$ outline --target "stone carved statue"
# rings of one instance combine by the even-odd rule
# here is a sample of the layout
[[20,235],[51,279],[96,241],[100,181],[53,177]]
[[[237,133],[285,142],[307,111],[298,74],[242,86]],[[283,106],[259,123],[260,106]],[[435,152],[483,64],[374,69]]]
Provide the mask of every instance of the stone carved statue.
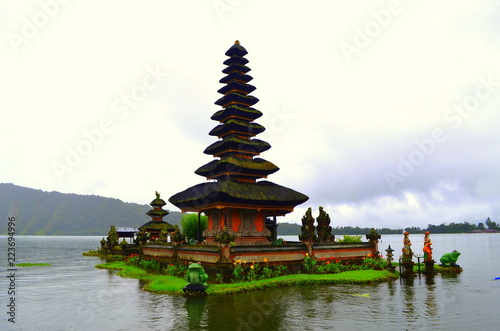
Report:
[[311,241],[315,242],[317,241],[317,237],[315,232],[314,219],[312,215],[312,211],[310,206],[306,212],[302,219],[301,235],[299,235],[299,240],[304,241]]
[[185,277],[185,279],[188,283],[187,287],[182,288],[185,293],[204,293],[207,287],[208,276],[199,262],[197,263],[191,263],[188,267]]
[[424,241],[424,245],[423,249],[424,255],[424,261],[432,261],[432,246],[431,248],[432,243],[429,237],[430,232],[428,231],[425,232]]
[[455,263],[456,262],[461,254],[461,253],[455,250],[453,252],[444,254],[440,259],[440,261],[444,267],[445,266],[458,267],[460,266]]
[[316,218],[317,222],[316,230],[317,232],[317,238],[318,242],[330,243],[335,241],[335,237],[332,233],[332,228],[330,225],[331,220],[329,215],[324,210],[322,206],[320,206],[319,209],[319,216]]
[[404,246],[402,250],[402,254],[403,254],[402,258],[403,262],[412,262],[412,259],[413,253],[411,249],[411,242],[409,238],[409,232],[405,231],[407,232],[404,232]]

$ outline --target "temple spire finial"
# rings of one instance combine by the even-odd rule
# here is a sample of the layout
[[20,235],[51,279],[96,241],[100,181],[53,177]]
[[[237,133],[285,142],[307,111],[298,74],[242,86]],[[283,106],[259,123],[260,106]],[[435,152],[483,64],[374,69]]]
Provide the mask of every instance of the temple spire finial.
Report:
[[240,43],[238,39],[237,41],[236,39],[235,44],[238,44],[239,46]]

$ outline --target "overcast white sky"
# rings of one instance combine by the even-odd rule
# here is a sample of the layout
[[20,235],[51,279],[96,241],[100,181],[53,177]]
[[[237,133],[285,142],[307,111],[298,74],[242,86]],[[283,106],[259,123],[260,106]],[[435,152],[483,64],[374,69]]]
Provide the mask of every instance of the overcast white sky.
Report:
[[[268,129],[258,137],[272,144],[272,148],[260,156],[281,168],[267,179],[308,195],[311,199],[280,220],[299,223],[306,208],[312,206],[316,217],[320,204],[330,214],[333,226],[405,227],[452,222],[500,221],[499,125],[500,115],[500,3],[496,1],[370,1],[365,5],[348,1],[262,1],[240,0],[174,1],[15,0],[0,3],[0,181],[48,191],[100,195],[138,203],[150,203],[156,189],[166,198],[204,180],[193,171],[213,158],[202,151],[216,140],[207,133],[218,124],[209,117],[216,112],[225,51],[238,39],[247,50],[255,96],[261,100],[254,106],[265,114],[256,121]],[[178,210],[168,203],[167,209]]]

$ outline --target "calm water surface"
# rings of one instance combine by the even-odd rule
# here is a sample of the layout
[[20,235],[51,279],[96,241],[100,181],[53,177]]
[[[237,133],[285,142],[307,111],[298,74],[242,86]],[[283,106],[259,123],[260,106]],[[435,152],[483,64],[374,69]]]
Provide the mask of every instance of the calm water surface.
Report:
[[[141,281],[118,277],[111,271],[93,268],[101,259],[94,257],[83,257],[81,253],[97,247],[101,237],[50,237],[16,236],[17,262],[53,263],[48,267],[19,268],[16,274],[16,326],[8,322],[6,302],[9,298],[7,276],[7,249],[5,236],[0,237],[0,262],[1,270],[0,293],[1,311],[0,330],[320,330],[324,329],[343,330],[447,330],[495,330],[499,328],[500,281],[495,281],[494,277],[500,277],[500,234],[431,235],[436,261],[442,254],[457,249],[463,253],[458,261],[465,271],[456,277],[444,278],[436,276],[432,280],[423,276],[411,280],[365,285],[298,286],[226,296],[212,296],[197,298],[154,294],[143,291]],[[399,257],[402,247],[402,235],[383,235],[379,248],[383,254],[389,243]],[[422,255],[423,235],[411,235],[414,253]]]

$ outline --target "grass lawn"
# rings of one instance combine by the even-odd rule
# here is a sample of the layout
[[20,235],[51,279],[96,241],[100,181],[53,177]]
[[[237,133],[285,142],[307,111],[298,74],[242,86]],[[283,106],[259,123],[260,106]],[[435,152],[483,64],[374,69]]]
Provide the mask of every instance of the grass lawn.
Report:
[[130,266],[122,261],[117,261],[113,262],[96,265],[96,268],[121,270],[118,273],[119,276],[138,279],[146,281],[147,283],[144,287],[145,290],[157,293],[176,293],[180,294],[183,293],[182,289],[187,283],[184,279],[173,276],[161,275],[148,272],[145,270],[135,266]]
[[[283,286],[317,284],[362,283],[379,282],[399,278],[399,274],[384,270],[359,270],[357,271],[349,271],[333,274],[297,274],[282,276],[274,278],[249,282],[245,282],[222,284],[210,284],[206,292],[208,294],[232,294],[256,290],[268,289]],[[183,294],[182,288],[188,284],[184,279],[178,277],[154,274],[134,266],[127,266],[123,260],[109,263],[100,264],[95,267],[105,269],[115,269],[119,270],[118,275],[124,277],[140,279],[146,281],[145,290],[157,293]]]

